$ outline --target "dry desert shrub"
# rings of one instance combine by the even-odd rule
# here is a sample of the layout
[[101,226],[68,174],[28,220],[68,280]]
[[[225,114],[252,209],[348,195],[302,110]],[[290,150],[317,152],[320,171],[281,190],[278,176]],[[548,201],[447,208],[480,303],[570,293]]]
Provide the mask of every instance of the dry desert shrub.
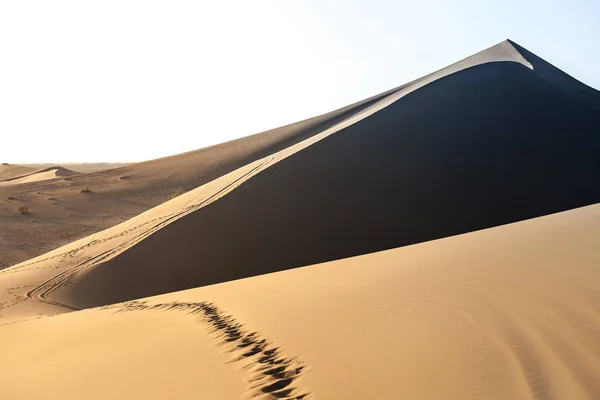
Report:
[[80,191],[82,193],[87,193],[91,192],[88,186],[87,185],[83,187]]
[[171,198],[174,198],[179,196],[187,192],[186,191],[183,187],[177,187],[179,188],[175,189],[171,196]]
[[17,210],[20,214],[27,214],[28,212],[28,207],[25,205],[20,205]]

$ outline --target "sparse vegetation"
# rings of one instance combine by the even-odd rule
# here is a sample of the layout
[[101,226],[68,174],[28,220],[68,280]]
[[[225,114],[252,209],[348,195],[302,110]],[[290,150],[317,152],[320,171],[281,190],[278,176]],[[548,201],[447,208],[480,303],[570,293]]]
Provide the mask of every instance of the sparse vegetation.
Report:
[[91,192],[88,186],[87,185],[83,187],[80,191],[82,193],[87,193]]
[[6,199],[8,200],[16,200],[16,198],[12,196],[11,196]]
[[21,214],[27,214],[29,210],[27,206],[25,205],[20,205],[17,210]]
[[179,196],[187,192],[186,191],[183,187],[178,187],[177,190],[176,188],[172,194],[171,198],[174,198]]

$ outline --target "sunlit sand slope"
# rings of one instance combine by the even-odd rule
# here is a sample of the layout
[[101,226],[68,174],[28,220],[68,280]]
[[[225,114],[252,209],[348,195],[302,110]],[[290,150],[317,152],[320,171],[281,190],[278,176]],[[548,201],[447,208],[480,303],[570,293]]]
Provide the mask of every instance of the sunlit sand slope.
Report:
[[357,399],[390,398],[467,400],[491,399],[595,399],[600,397],[600,314],[598,310],[600,273],[600,206],[596,205],[518,223],[398,249],[109,306],[102,308],[0,326],[0,343],[9,343],[0,354],[0,394],[4,398],[158,398]]

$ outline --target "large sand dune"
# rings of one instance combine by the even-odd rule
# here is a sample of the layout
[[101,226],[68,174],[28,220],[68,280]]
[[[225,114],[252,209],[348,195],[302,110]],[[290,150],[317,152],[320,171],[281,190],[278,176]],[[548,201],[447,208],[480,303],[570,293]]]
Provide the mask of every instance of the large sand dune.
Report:
[[0,213],[0,257],[14,260],[69,241],[66,245],[0,271],[0,398],[76,398],[361,399],[386,398],[439,399],[594,399],[600,397],[599,295],[600,195],[600,94],[508,40],[437,72],[333,113],[203,150],[101,172],[60,177],[24,172],[31,178],[0,187],[0,208],[28,202],[30,214]]
[[[385,238],[379,247],[365,242],[358,248],[350,240],[346,246],[356,248],[353,254],[406,244],[543,214],[597,201],[597,196],[584,187],[588,177],[598,173],[595,155],[599,146],[591,136],[598,119],[599,94],[509,40],[425,77],[328,114],[208,148],[106,171],[0,187],[0,267],[12,265],[122,222],[185,191],[193,189],[249,163],[289,147],[333,127],[392,96],[397,96],[392,107],[348,128],[301,156],[302,160],[286,164],[288,169],[295,169],[294,180],[285,178],[288,185],[299,180],[313,186],[305,189],[294,183],[293,194],[306,208],[311,207],[298,193],[320,202],[310,191],[326,193],[323,187],[339,190],[345,204],[349,198],[356,203],[341,207],[339,216],[331,215],[331,219],[348,221],[347,212],[362,214],[367,193],[386,182],[389,189],[371,196],[388,195],[387,191],[407,190],[423,180],[430,182],[411,201],[421,202],[420,197],[437,195],[432,186],[448,186],[453,191],[476,199],[478,191],[487,190],[482,178],[470,189],[472,174],[490,178],[488,196],[507,180],[514,186],[503,191],[508,195],[519,191],[518,185],[529,186],[547,163],[558,172],[568,162],[560,181],[567,181],[583,167],[587,171],[577,178],[572,199],[547,201],[555,204],[523,205],[511,215],[497,216],[497,220],[484,221],[476,215],[466,217],[476,220],[465,227],[449,222],[447,231],[436,234],[425,231],[400,240],[375,226]],[[330,253],[307,259],[289,261],[291,266],[338,257],[348,249],[332,249]],[[21,203],[31,210],[26,217],[14,212]],[[267,208],[282,200],[275,194],[270,205],[262,200],[262,188],[259,201]],[[339,208],[341,204],[331,197],[323,206]],[[270,177],[281,191],[283,187],[275,176],[283,176],[283,171]],[[511,166],[500,173],[494,170],[503,162]],[[407,202],[395,193],[388,200]],[[86,186],[92,191],[83,197],[79,191]],[[462,202],[461,196],[455,193],[450,200]],[[523,159],[531,152],[534,156],[531,161]],[[387,217],[389,210],[384,206],[381,211]],[[509,159],[515,145],[515,160]],[[359,190],[364,181],[371,185]],[[542,179],[540,191],[547,190]],[[307,211],[298,210],[298,218]]]
[[0,354],[0,394],[5,398],[179,398],[241,399],[260,394],[259,399],[287,398],[358,399],[389,398],[432,399],[594,399],[599,397],[600,351],[599,279],[600,207],[596,205],[537,219],[389,251],[139,300],[131,303],[0,326],[0,343],[9,343]]
[[[235,148],[249,145],[255,155],[271,154],[238,168],[186,194],[122,224],[15,267],[14,271],[33,267],[56,272],[47,276],[54,288],[45,297],[65,300],[77,308],[107,304],[382,250],[476,230],[600,202],[600,156],[598,93],[512,43],[507,41],[420,79],[330,115],[324,125],[313,120],[208,149],[95,174],[81,175],[86,179],[110,176],[116,180],[146,182],[137,186],[140,193],[167,183],[150,179],[176,166],[189,175],[196,168],[214,164],[220,154],[236,154],[235,162],[224,169],[210,167],[216,176],[245,162]],[[76,193],[81,203],[98,197],[118,203],[109,193],[120,190],[117,185],[87,195]],[[88,221],[91,225],[99,211],[87,204]]]
[[61,292],[80,307],[105,304],[199,286],[392,248],[477,230],[600,202],[600,135],[600,104],[596,100],[599,94],[566,76],[547,73],[552,67],[535,57],[530,68],[507,41],[387,96],[356,117],[274,155],[276,159],[225,197],[163,228],[115,258],[82,271]]

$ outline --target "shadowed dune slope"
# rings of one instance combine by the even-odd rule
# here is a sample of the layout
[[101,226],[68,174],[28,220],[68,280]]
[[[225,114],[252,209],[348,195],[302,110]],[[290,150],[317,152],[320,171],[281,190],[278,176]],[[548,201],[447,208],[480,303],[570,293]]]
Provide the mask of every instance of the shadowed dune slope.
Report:
[[[528,52],[530,58],[520,62],[489,62],[448,75],[410,93],[374,114],[335,133],[267,168],[221,199],[163,228],[112,260],[83,271],[60,294],[79,307],[87,307],[199,286],[397,247],[504,224],[600,202],[600,106],[597,93]],[[487,52],[477,55],[485,60]]]
[[532,64],[539,76],[550,81],[554,81],[564,90],[571,94],[584,97],[587,100],[599,104],[600,102],[600,92],[588,86],[569,75],[565,73],[518,44],[510,40],[507,40],[518,52]]

